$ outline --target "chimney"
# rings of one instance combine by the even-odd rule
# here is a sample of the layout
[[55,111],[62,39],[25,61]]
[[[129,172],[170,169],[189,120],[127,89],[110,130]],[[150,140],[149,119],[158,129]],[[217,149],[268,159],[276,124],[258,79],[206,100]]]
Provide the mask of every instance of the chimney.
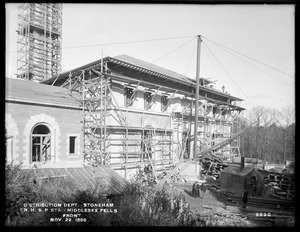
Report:
[[243,170],[245,162],[245,157],[241,157],[241,165],[240,170]]

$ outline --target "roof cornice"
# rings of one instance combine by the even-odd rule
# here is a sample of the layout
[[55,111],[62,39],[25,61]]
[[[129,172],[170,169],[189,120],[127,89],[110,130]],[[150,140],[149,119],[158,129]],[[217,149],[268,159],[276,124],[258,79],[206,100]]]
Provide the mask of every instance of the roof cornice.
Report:
[[[185,80],[181,80],[177,78],[157,72],[137,65],[115,58],[108,56],[104,58],[103,57],[103,61],[100,59],[93,62],[77,68],[63,73],[58,76],[54,77],[51,78],[41,82],[42,83],[47,84],[51,84],[56,80],[61,79],[65,79],[65,80],[69,77],[70,73],[73,75],[78,75],[82,73],[82,71],[87,72],[95,68],[100,68],[102,63],[111,63],[132,69],[141,72],[168,80],[174,82],[194,88],[196,88],[196,84],[191,81],[187,79]],[[243,101],[243,99],[239,98],[233,96],[211,88],[204,86],[199,86],[200,90],[201,90],[214,94],[236,101]]]

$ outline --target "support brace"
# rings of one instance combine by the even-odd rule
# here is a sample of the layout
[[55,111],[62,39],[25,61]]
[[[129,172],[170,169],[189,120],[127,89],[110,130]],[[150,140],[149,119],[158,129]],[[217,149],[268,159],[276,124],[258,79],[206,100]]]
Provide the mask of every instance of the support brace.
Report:
[[137,96],[136,95],[137,90],[140,84],[140,82],[138,82],[137,86],[134,88],[132,93],[130,99],[127,99],[129,100],[125,102],[125,107],[131,106],[136,99]]
[[157,95],[157,94],[161,87],[160,87],[152,94],[150,102],[146,109],[147,110],[151,108],[155,101],[155,99]]
[[177,92],[176,90],[175,92],[174,91],[170,97],[170,99],[169,99],[167,104],[163,110],[164,112],[170,105],[172,100],[173,100],[175,93],[178,93]]

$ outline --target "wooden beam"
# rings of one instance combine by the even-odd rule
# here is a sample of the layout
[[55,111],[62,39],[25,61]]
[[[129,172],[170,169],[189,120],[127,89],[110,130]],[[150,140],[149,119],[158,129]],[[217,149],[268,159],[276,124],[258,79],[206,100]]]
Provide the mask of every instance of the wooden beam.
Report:
[[155,94],[152,94],[151,98],[150,103],[147,108],[148,109],[150,109],[154,103],[155,102],[155,98],[157,95],[157,94],[161,87],[160,87],[153,93]]
[[166,111],[169,106],[170,105],[172,100],[174,96],[177,91],[176,91],[171,94],[173,95],[171,95],[169,100],[168,101],[167,105],[165,107],[164,111]]
[[[140,83],[139,81],[134,89],[133,87],[133,92],[129,100],[129,102],[126,101],[125,103],[125,107],[127,107],[133,104],[133,102],[136,98],[136,93],[138,88],[140,84]],[[128,88],[126,85],[125,88]]]

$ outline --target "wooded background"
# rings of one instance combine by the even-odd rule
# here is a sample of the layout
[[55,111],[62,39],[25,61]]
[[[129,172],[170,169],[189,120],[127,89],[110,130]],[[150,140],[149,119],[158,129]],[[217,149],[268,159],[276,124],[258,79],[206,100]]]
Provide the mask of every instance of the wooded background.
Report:
[[[295,161],[295,111],[292,107],[288,106],[284,108],[280,111],[275,109],[267,108],[263,106],[254,106],[238,118],[241,122],[241,129],[251,125],[249,129],[241,136],[240,150],[241,156],[252,158],[257,158],[272,163],[284,164],[285,160],[291,161]],[[252,122],[256,122],[252,126]]]

